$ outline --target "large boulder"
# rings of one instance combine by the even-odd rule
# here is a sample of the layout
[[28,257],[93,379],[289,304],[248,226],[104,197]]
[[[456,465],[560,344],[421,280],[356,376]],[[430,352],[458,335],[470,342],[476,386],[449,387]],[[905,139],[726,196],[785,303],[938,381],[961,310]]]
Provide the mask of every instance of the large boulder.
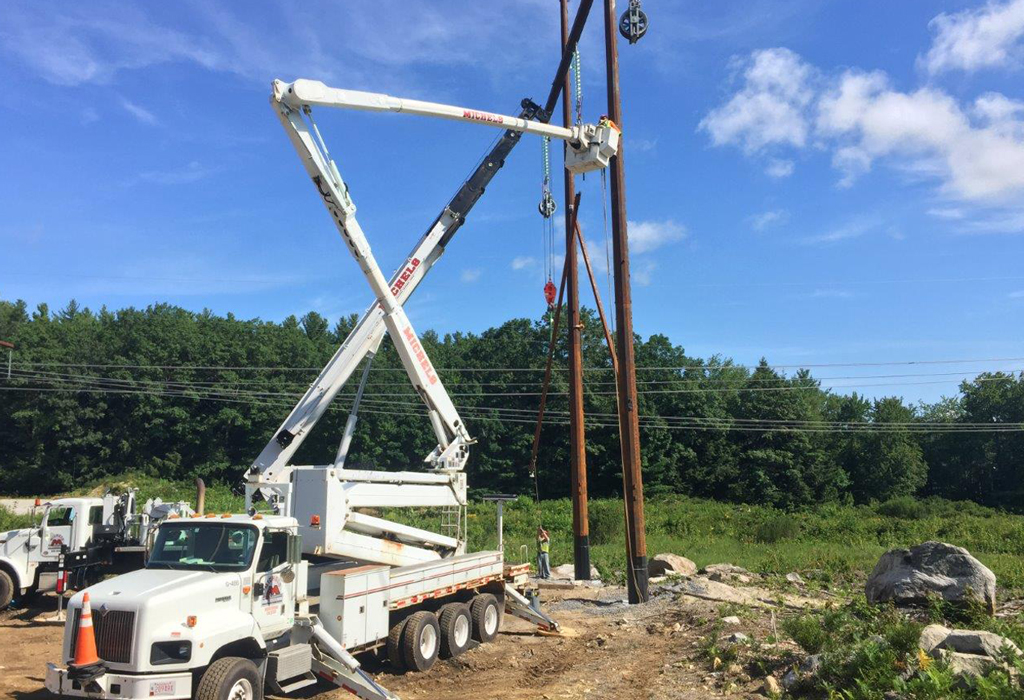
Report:
[[972,597],[984,603],[992,614],[995,609],[996,577],[992,572],[963,548],[940,542],[930,541],[908,549],[894,549],[883,554],[868,579],[864,590],[868,601],[874,603],[893,601],[898,605],[915,605],[924,603],[930,595],[937,595],[948,601],[960,601]]
[[1013,641],[998,634],[986,631],[964,630],[953,630],[938,644],[938,648],[945,649],[964,654],[984,655],[994,658],[1000,657],[1004,648],[1008,648],[1011,652],[1018,656],[1022,655],[1021,651]]
[[663,553],[657,555],[648,561],[649,577],[674,575],[681,576],[691,576],[696,573],[697,568],[694,562],[684,557],[669,553]]
[[[574,564],[565,564],[551,568],[551,574],[552,578],[558,580],[573,580],[575,577],[575,568]],[[601,578],[595,566],[590,566],[590,579],[595,580]]]

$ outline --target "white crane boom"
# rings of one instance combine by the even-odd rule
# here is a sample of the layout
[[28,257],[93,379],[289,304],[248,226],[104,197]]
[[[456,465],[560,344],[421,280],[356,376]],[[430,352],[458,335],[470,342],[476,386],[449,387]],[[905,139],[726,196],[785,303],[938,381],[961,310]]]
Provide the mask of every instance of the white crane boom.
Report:
[[[536,120],[490,114],[485,121],[473,116],[487,113],[433,103],[405,100],[384,95],[331,88],[318,81],[298,80],[293,83],[274,81],[271,101],[323,197],[323,183],[342,180],[332,160],[316,145],[302,116],[315,104],[381,111],[404,111],[425,114],[499,126],[511,132],[541,133],[559,138],[576,139],[578,146],[569,149],[588,170],[602,167],[617,149],[619,133],[613,124],[585,125],[566,129],[551,127],[552,133],[541,129],[549,126]],[[252,465],[250,480],[268,483],[284,477],[281,471],[359,364],[367,355],[376,352],[385,331],[385,309],[378,298],[369,308]],[[389,289],[398,305],[403,304],[444,251],[444,245],[460,224],[465,213],[447,207],[422,237],[404,263],[389,281]],[[482,184],[475,193],[467,193],[469,208],[482,191]],[[541,111],[534,104],[531,110],[524,100],[524,114],[536,114]],[[516,141],[510,139],[501,158]],[[501,163],[487,163],[488,168],[500,167]],[[582,133],[586,143],[578,141]]]

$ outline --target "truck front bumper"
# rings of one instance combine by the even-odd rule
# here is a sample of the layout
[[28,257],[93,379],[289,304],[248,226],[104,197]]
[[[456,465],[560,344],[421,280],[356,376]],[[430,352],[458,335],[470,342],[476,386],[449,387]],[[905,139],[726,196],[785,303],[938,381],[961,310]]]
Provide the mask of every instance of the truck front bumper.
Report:
[[47,667],[45,685],[48,690],[58,695],[120,700],[130,700],[154,698],[161,698],[165,700],[187,700],[192,695],[192,674],[187,672],[160,674],[128,675],[109,672],[92,681],[84,684],[68,678],[68,670],[49,663]]

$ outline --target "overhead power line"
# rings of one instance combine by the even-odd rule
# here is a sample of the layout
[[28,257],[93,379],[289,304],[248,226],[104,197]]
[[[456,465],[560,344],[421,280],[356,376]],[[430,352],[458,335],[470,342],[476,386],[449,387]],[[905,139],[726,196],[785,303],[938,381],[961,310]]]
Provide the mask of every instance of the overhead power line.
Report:
[[[971,433],[1024,432],[1024,424],[984,424],[976,425],[946,424],[930,424],[898,426],[894,424],[819,424],[810,420],[804,423],[762,425],[751,423],[737,423],[732,419],[722,419],[720,424],[711,419],[700,422],[701,417],[669,417],[654,415],[641,415],[641,423],[644,427],[675,431],[684,430],[747,432],[797,432],[820,433],[883,432],[932,433]],[[90,393],[119,395],[160,396],[205,401],[282,406],[292,405],[288,399],[256,394],[227,396],[210,393],[190,394],[183,391],[100,387],[28,387],[0,386],[0,391]],[[467,407],[461,412],[479,418],[494,418],[504,422],[534,424],[535,418],[508,413],[508,409],[493,407]],[[371,407],[361,409],[361,413],[400,416],[422,417],[425,412],[414,404],[397,406],[390,401],[375,409],[373,399],[363,399],[370,403]],[[597,428],[617,428],[617,423],[611,421],[613,413],[588,416],[587,426]],[[568,421],[557,413],[551,423],[558,425],[568,425]],[[695,419],[694,424],[678,424],[682,419]],[[331,410],[346,410],[341,406],[332,406]]]

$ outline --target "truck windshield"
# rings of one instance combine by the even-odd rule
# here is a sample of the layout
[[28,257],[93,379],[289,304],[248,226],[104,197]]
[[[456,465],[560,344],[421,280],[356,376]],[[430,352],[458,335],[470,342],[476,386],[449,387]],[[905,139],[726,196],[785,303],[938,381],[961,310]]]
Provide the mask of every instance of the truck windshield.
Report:
[[194,523],[166,524],[160,525],[146,568],[161,568],[218,571],[239,571],[247,569],[251,563],[258,538],[258,530],[251,526],[222,523]]

